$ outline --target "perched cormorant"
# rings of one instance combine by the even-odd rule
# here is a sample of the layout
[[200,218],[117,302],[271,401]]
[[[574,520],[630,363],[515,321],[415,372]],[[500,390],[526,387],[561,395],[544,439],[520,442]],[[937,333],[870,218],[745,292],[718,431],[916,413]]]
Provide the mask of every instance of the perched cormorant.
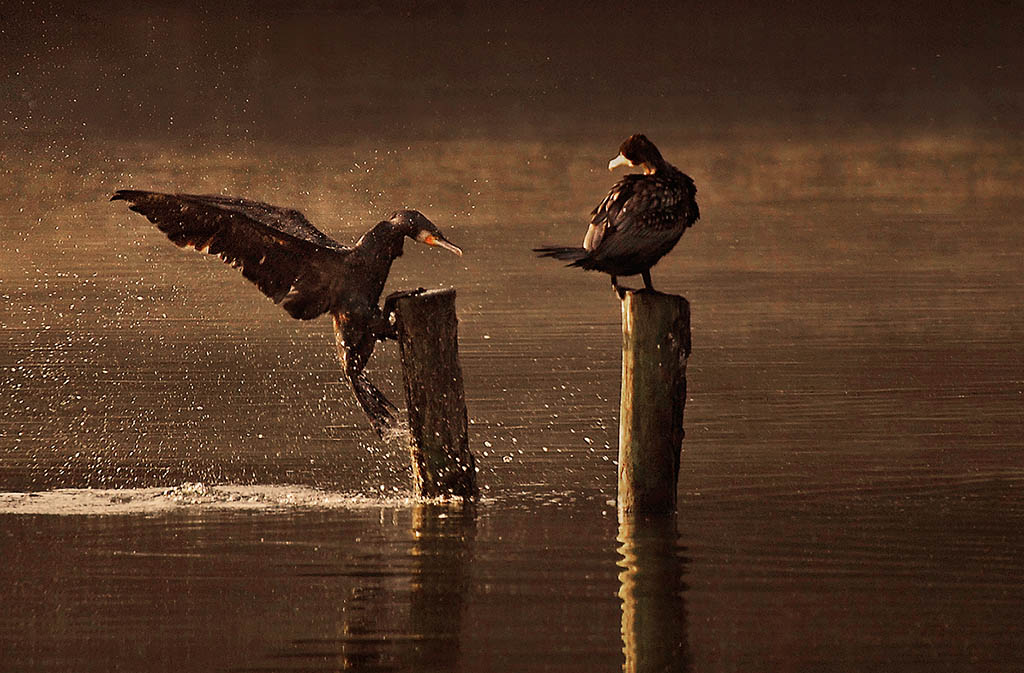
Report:
[[241,269],[242,275],[296,319],[309,320],[329,312],[333,316],[338,355],[360,403],[378,434],[395,423],[395,407],[368,379],[363,370],[378,340],[397,337],[389,318],[395,301],[409,292],[389,294],[383,310],[377,305],[394,259],[402,254],[405,237],[462,255],[461,249],[447,240],[433,223],[416,210],[399,210],[364,234],[353,247],[345,247],[317,229],[299,211],[240,198],[211,195],[169,194],[137,190],[118,190],[110,200],[127,200],[130,209],[147,217],[175,244],[220,256],[226,262]]
[[643,174],[629,174],[616,183],[605,198],[592,212],[591,222],[581,247],[545,247],[533,249],[542,257],[551,257],[571,262],[567,265],[610,273],[613,287],[621,296],[626,290],[618,285],[617,277],[641,274],[646,288],[653,291],[649,269],[674,247],[686,229],[699,219],[699,210],[695,198],[696,188],[692,179],[664,160],[657,147],[642,134],[634,134],[621,144],[618,156],[609,162],[609,171],[623,165],[643,168]]

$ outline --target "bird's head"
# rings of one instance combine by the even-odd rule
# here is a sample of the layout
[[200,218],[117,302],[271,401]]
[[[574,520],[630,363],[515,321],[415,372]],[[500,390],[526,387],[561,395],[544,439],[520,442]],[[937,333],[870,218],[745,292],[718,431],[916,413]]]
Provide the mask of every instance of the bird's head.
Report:
[[460,256],[463,254],[461,248],[448,241],[436,226],[420,212],[415,210],[398,210],[389,217],[389,221],[400,231],[405,235],[417,241],[428,245],[440,247]]
[[610,171],[618,167],[626,165],[634,167],[642,167],[645,173],[651,173],[664,164],[664,160],[656,146],[642,134],[634,134],[625,140],[620,146],[618,155],[610,161],[608,167]]

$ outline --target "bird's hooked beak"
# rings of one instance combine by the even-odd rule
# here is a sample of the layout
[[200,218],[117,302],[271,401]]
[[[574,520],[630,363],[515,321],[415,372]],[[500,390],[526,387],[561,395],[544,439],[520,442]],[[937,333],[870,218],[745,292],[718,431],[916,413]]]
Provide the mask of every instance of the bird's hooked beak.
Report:
[[439,234],[435,234],[422,230],[416,235],[416,240],[422,243],[432,246],[440,247],[449,251],[461,257],[463,253],[462,249],[452,243]]
[[623,166],[633,166],[634,164],[621,153],[609,162],[608,167],[609,171],[611,171],[618,167]]

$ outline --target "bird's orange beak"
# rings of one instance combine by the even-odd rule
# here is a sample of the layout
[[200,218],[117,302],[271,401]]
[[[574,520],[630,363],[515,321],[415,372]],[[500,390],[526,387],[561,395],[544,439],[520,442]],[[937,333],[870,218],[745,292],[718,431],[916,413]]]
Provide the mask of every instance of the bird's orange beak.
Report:
[[432,246],[440,247],[449,251],[461,257],[463,253],[462,249],[443,238],[443,237],[427,234],[422,240],[423,243]]

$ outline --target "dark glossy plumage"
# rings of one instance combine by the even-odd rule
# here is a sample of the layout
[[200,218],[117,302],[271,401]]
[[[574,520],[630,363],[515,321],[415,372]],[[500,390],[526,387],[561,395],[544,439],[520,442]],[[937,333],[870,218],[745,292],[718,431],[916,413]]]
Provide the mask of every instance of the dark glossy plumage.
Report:
[[405,236],[461,254],[461,250],[447,241],[438,229],[418,211],[402,210],[374,226],[352,247],[344,246],[315,228],[300,211],[245,199],[212,195],[170,194],[138,190],[118,190],[110,200],[127,200],[130,209],[147,217],[176,245],[214,254],[235,267],[262,292],[283,307],[293,318],[309,320],[329,312],[333,317],[339,356],[356,396],[378,433],[395,423],[394,407],[368,379],[363,371],[377,341],[394,336],[389,319],[392,296],[382,309],[378,306],[393,260],[401,255]]
[[544,247],[535,249],[540,255],[568,261],[569,265],[609,273],[618,291],[617,276],[642,274],[647,289],[653,289],[649,269],[674,247],[686,229],[699,219],[699,209],[695,199],[696,188],[692,179],[665,161],[655,146],[642,135],[633,135],[622,144],[619,155],[609,163],[609,169],[626,164],[643,168],[645,173],[627,175],[617,182],[602,201],[592,212],[591,222],[581,247]]

